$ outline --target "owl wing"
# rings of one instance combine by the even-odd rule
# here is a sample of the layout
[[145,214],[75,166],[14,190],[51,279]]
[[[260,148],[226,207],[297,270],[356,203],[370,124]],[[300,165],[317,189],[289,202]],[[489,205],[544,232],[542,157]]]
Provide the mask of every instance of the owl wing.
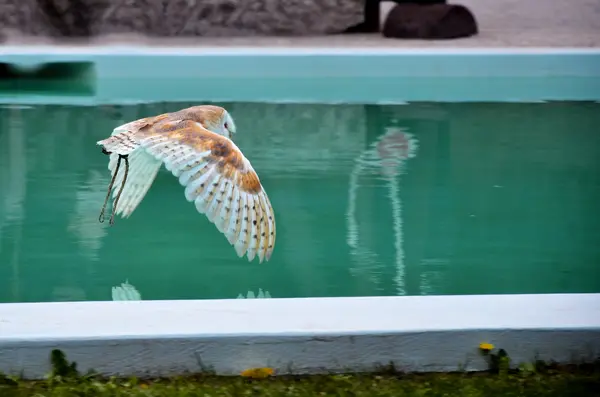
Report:
[[[127,219],[138,206],[148,191],[156,177],[162,165],[161,161],[156,159],[141,148],[137,148],[128,156],[129,164],[129,171],[127,175],[127,179],[120,198],[115,209],[115,214]],[[125,168],[122,163],[118,171],[114,186],[119,187],[121,186],[125,172]],[[110,155],[109,169],[112,176],[114,172],[118,161],[118,155],[114,153]],[[115,188],[112,192],[112,198],[115,199],[118,194],[119,188]]]
[[[276,228],[274,212],[268,197],[254,169],[236,145],[226,137],[213,133],[192,120],[174,120],[147,128],[142,128],[135,132],[134,140],[140,145],[131,156],[139,150],[142,154],[132,160],[146,166],[135,169],[131,165],[132,173],[138,171],[133,180],[140,181],[138,187],[131,187],[134,199],[127,199],[123,196],[123,214],[129,214],[128,206],[139,202],[152,181],[144,183],[149,178],[154,179],[156,164],[161,163],[174,175],[185,188],[185,197],[190,202],[194,202],[197,211],[204,214],[228,240],[234,246],[239,258],[246,254],[250,262],[258,255],[259,262],[270,259],[275,244]],[[149,160],[146,156],[150,156],[154,160]]]

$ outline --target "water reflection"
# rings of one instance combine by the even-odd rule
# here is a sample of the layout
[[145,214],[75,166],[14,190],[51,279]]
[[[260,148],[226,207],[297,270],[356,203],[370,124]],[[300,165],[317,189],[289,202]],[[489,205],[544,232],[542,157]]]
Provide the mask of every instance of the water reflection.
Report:
[[[127,280],[119,285],[112,287],[111,293],[113,301],[135,301],[142,300],[142,297],[140,293],[134,285],[130,284],[128,280]],[[235,299],[268,299],[272,298],[272,297],[269,291],[265,291],[261,288],[259,288],[257,294],[253,291],[247,291],[245,295],[240,293]]]
[[[404,256],[399,177],[404,170],[403,163],[410,158],[415,157],[417,149],[417,142],[414,136],[398,126],[391,126],[385,128],[385,133],[379,137],[358,157],[350,175],[348,204],[346,216],[347,220],[347,241],[352,257],[351,273],[356,277],[360,277],[373,283],[377,288],[381,289],[382,268],[385,264],[377,253],[367,247],[361,240],[360,226],[356,219],[357,205],[357,190],[361,187],[359,182],[361,175],[367,174],[367,181],[372,181],[374,176],[383,180],[389,191],[387,196],[391,203],[391,217],[393,221],[393,226],[396,274],[394,278],[396,294],[402,295],[406,294],[404,276]],[[362,218],[368,222],[371,218],[367,217]]]
[[[25,148],[25,142],[26,134],[23,127],[23,121],[20,107],[8,107],[0,110],[0,120],[4,133],[0,135],[0,148],[5,148],[4,152],[0,154],[0,192],[4,192],[0,210],[0,256],[5,249],[4,257],[8,259],[2,266],[9,265],[11,272],[10,278],[11,282],[11,300],[18,301],[21,295],[20,290],[20,256],[23,231],[24,201],[26,190],[27,160]],[[3,238],[4,233],[11,233],[10,238]]]
[[106,173],[101,173],[97,170],[90,170],[86,179],[75,192],[75,207],[69,219],[67,229],[72,235],[80,246],[80,251],[85,257],[91,261],[98,261],[103,238],[107,235],[107,224],[98,222],[99,221],[90,215],[102,207],[104,201],[104,197],[110,178]]
[[252,162],[268,192],[278,216],[278,242],[271,262],[260,265],[239,259],[219,232],[185,200],[177,179],[163,170],[133,216],[111,227],[96,220],[110,176],[105,159],[94,143],[123,122],[192,105],[187,103],[132,106],[88,107],[50,106],[0,109],[0,301],[17,301],[143,299],[165,299],[444,294],[469,293],[568,292],[600,291],[598,202],[600,198],[600,135],[595,132],[600,121],[600,104],[415,104],[398,106],[248,104],[224,104],[235,117],[240,129],[238,144]]
[[272,298],[272,297],[269,291],[263,291],[260,287],[257,294],[256,294],[252,291],[248,291],[245,296],[242,294],[238,294],[237,299],[268,299]]
[[112,287],[111,293],[113,301],[131,301],[142,300],[141,294],[136,288],[136,287],[131,284],[126,279],[125,283]]

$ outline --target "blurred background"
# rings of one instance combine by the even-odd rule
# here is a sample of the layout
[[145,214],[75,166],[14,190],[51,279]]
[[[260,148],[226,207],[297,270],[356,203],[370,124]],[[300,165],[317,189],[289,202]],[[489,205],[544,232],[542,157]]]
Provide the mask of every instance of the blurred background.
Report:
[[[600,8],[598,0],[549,0],[542,3],[534,0],[464,0],[453,2],[442,0],[398,0],[394,1],[354,0],[158,0],[135,1],[113,0],[4,0],[0,4],[0,31],[5,38],[15,42],[49,42],[55,40],[130,41],[148,44],[159,43],[161,39],[176,37],[194,45],[217,44],[226,46],[240,44],[257,45],[350,45],[362,42],[372,45],[403,46],[474,46],[481,45],[504,46],[598,46],[600,27]],[[392,8],[408,5],[433,6],[464,6],[471,12],[478,26],[478,34],[468,40],[421,42],[389,40],[383,44],[377,41]],[[444,17],[461,26],[471,23],[462,15],[450,12],[446,9],[421,12],[404,9],[400,13],[410,13],[411,24],[424,28],[421,35],[426,37],[428,28],[439,26],[443,34],[454,30],[445,26]],[[394,17],[389,23],[406,27],[410,24],[399,16]],[[207,42],[199,37],[214,39]],[[344,32],[352,32],[350,39]]]

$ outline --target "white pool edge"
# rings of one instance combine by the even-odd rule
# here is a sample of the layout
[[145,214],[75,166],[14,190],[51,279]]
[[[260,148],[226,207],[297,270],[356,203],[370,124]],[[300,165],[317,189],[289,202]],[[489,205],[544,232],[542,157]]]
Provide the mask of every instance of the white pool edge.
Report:
[[486,342],[507,350],[514,365],[539,359],[568,363],[592,361],[600,356],[600,294],[547,294],[541,295],[503,295],[400,297],[159,301],[0,304],[0,371],[32,378],[42,378],[49,370],[48,355],[53,348],[61,349],[84,371],[93,369],[105,375],[150,376],[177,375],[209,369],[223,375],[234,375],[250,367],[271,367],[279,374],[290,373],[301,374],[375,370],[391,363],[399,370],[408,372],[470,370],[485,370],[487,366],[478,349],[479,343]]
[[174,55],[184,57],[191,57],[209,55],[234,56],[244,55],[259,56],[275,55],[288,56],[321,55],[383,56],[394,55],[504,55],[520,54],[537,55],[543,54],[560,55],[600,54],[600,47],[456,47],[424,48],[400,47],[371,47],[363,46],[341,47],[317,47],[305,46],[283,47],[243,46],[224,47],[220,46],[169,46],[134,44],[115,44],[106,45],[12,45],[0,46],[0,56],[28,55],[68,56],[73,55]]

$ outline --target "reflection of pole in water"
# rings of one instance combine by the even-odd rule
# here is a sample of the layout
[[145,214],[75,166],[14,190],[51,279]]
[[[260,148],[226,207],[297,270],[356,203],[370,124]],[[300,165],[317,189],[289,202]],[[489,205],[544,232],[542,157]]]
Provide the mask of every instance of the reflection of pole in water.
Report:
[[396,275],[394,279],[396,287],[396,294],[405,295],[404,268],[404,257],[402,231],[401,206],[399,191],[398,177],[401,172],[401,166],[407,159],[416,156],[417,142],[412,135],[399,128],[387,128],[385,133],[380,137],[359,157],[350,176],[349,197],[347,216],[347,225],[348,229],[347,242],[351,249],[351,254],[357,256],[361,265],[374,265],[376,255],[365,248],[359,246],[359,238],[358,225],[355,218],[356,194],[358,187],[358,175],[367,168],[378,169],[383,174],[389,188],[389,196],[392,206],[392,214],[394,233],[395,238],[394,243],[396,254]]
[[390,190],[389,196],[392,204],[392,217],[394,226],[396,257],[396,274],[394,278],[398,295],[404,295],[405,293],[403,236],[401,214],[402,210],[399,193],[398,177],[400,174],[400,167],[406,159],[416,156],[417,141],[409,134],[398,128],[388,129],[388,131],[377,144],[377,150],[382,161],[381,166]]
[[26,179],[27,175],[26,160],[26,139],[25,130],[23,126],[22,114],[20,108],[10,108],[8,111],[8,156],[9,161],[8,166],[8,188],[4,199],[5,217],[0,224],[0,232],[4,224],[5,225],[12,223],[16,224],[11,262],[12,274],[13,299],[18,302],[20,295],[19,283],[20,275],[20,246],[22,238],[24,210],[24,201],[26,193]]

